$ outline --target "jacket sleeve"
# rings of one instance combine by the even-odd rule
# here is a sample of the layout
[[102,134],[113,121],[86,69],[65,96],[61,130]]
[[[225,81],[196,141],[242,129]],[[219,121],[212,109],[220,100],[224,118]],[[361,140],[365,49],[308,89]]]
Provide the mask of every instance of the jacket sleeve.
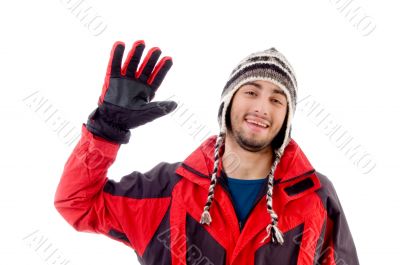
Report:
[[66,163],[55,196],[54,203],[57,210],[69,224],[79,231],[100,233],[119,241],[133,248],[138,254],[142,255],[167,211],[170,203],[172,186],[178,179],[174,180],[174,170],[178,163],[172,164],[162,162],[149,171],[143,174],[136,171],[124,177],[118,182],[107,178],[107,170],[115,161],[120,145],[105,140],[89,132],[83,124],[81,138]]
[[325,206],[327,213],[326,221],[324,227],[323,239],[321,242],[319,254],[316,258],[318,265],[359,265],[359,263],[356,249],[348,224],[340,202],[334,187],[330,180],[326,176],[319,174],[320,179],[322,183],[322,189],[318,192]]

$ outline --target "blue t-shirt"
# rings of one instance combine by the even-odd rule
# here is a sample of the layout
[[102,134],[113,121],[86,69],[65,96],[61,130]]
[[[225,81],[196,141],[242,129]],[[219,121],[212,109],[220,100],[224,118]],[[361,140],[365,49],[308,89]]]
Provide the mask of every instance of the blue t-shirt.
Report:
[[227,177],[227,183],[232,197],[234,202],[236,213],[240,222],[243,223],[243,222],[249,213],[258,194],[266,179],[244,180]]

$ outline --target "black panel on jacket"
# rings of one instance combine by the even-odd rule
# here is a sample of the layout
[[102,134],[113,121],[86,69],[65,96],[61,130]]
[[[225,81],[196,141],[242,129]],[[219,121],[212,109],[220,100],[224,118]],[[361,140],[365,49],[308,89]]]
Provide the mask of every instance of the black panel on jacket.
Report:
[[164,162],[161,162],[148,172],[144,173],[136,171],[124,177],[118,182],[109,179],[104,188],[104,191],[113,195],[139,199],[146,198],[159,198],[172,196],[171,195],[174,185],[182,178],[174,172],[181,163],[180,161],[172,164]]
[[111,237],[115,238],[117,240],[124,241],[128,243],[130,243],[129,239],[127,238],[126,234],[123,233],[114,229],[110,229],[108,235]]
[[201,265],[222,264],[226,264],[226,253],[224,249],[204,228],[201,224],[200,224],[187,213],[186,220],[186,227],[187,247],[186,251],[187,265]]
[[260,247],[255,253],[254,265],[274,264],[291,265],[296,265],[297,263],[300,248],[300,244],[304,228],[304,224],[301,224],[291,230],[287,231],[284,235],[285,240],[283,245],[275,244],[271,242],[267,244]]
[[169,221],[170,219],[170,209],[169,207],[159,226],[153,237],[149,243],[142,257],[137,254],[140,264],[147,265],[157,265],[161,264],[166,265],[170,265],[172,262],[170,248],[171,248],[170,239],[171,238]]
[[307,178],[305,179],[300,181],[291,186],[284,188],[285,192],[290,196],[294,196],[295,195],[303,192],[313,187],[314,185],[313,181],[309,178]]
[[[335,253],[335,258],[336,264],[358,265],[359,263],[357,255],[355,255],[356,251],[355,245],[344,213],[340,202],[334,187],[331,181],[324,175],[318,172],[316,172],[321,184],[321,188],[316,191],[320,198],[327,212],[328,217],[334,224],[333,230],[331,233],[333,236],[333,242]],[[322,249],[320,255],[322,260],[324,252],[329,252],[329,247]]]

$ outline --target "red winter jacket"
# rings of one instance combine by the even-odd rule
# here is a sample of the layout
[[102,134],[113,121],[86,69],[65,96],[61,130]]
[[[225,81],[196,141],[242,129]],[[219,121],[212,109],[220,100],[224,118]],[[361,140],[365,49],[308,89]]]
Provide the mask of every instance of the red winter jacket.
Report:
[[262,239],[266,236],[266,228],[271,221],[266,206],[266,185],[261,191],[244,225],[239,227],[232,200],[227,189],[224,173],[218,177],[214,200],[210,210],[213,221],[209,226],[200,224],[199,221],[207,196],[213,164],[213,155],[216,136],[209,137],[190,155],[182,162],[172,164],[164,162],[160,163],[146,173],[134,171],[117,182],[107,178],[107,171],[116,158],[120,146],[93,135],[83,125],[81,138],[67,162],[55,196],[55,206],[62,216],[77,230],[104,234],[129,246],[134,249],[141,264],[151,264],[242,265],[246,264],[285,265],[293,264],[310,265],[320,264],[341,265],[359,265],[354,243],[338,198],[330,181],[323,175],[315,171],[295,141],[291,140],[276,170],[273,197],[274,209],[279,217],[279,228],[283,232],[285,241],[282,246],[271,243],[269,238],[262,243]]

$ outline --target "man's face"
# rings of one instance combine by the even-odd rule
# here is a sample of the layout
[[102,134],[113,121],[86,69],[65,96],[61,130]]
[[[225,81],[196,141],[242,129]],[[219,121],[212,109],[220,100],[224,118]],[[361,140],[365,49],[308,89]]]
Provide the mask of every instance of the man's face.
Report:
[[238,89],[233,98],[230,115],[232,131],[228,130],[228,137],[232,137],[243,149],[253,152],[257,152],[269,147],[271,143],[280,130],[284,122],[287,110],[287,100],[283,91],[277,86],[271,82],[258,80],[258,81],[249,82]]

